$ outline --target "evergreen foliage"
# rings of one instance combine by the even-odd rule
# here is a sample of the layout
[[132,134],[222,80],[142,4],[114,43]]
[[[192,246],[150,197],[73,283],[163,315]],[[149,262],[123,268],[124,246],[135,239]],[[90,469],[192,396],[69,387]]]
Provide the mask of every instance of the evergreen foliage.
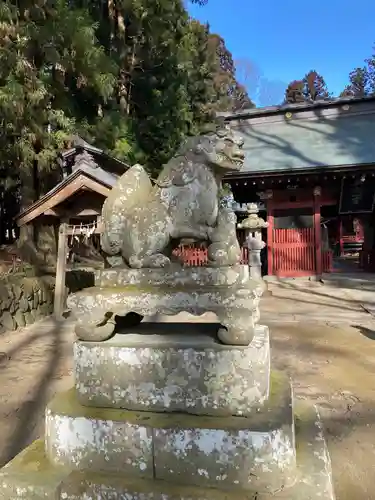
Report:
[[[209,27],[190,18],[183,0],[23,0],[0,0],[0,178],[0,188],[3,201],[18,194],[22,207],[29,205],[60,180],[56,159],[57,152],[69,146],[70,137],[76,135],[129,163],[139,161],[151,171],[158,170],[173,154],[183,138],[189,134],[197,134],[213,117],[215,111],[229,111],[253,105],[246,92],[236,81],[233,59],[221,38],[210,33]],[[15,211],[19,208],[14,204],[6,209]],[[204,0],[191,1],[203,5]]]

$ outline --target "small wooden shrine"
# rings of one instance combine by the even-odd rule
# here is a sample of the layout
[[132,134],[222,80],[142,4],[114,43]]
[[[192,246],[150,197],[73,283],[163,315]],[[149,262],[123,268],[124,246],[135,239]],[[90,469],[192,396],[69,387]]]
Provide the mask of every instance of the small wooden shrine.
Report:
[[73,143],[73,147],[59,156],[59,161],[62,173],[62,180],[41,198],[19,214],[15,219],[19,227],[27,224],[47,226],[52,228],[55,237],[56,269],[55,303],[54,308],[55,315],[59,316],[63,313],[65,302],[65,280],[68,256],[80,242],[86,243],[100,233],[100,217],[103,203],[120,175],[126,171],[128,165],[96,148],[77,137]]

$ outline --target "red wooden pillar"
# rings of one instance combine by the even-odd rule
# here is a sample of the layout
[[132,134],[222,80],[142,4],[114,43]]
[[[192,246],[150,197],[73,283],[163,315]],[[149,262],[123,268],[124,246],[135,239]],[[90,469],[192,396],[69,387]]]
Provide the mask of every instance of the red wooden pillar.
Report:
[[274,217],[273,212],[274,214],[273,194],[271,190],[266,193],[267,199],[267,220],[268,224],[267,231],[267,259],[268,275],[273,275],[273,237],[274,221]]
[[322,276],[322,255],[321,232],[321,218],[320,214],[321,208],[321,187],[314,187],[314,220],[315,258],[316,267],[315,271],[317,276]]
[[341,257],[342,256],[344,252],[343,235],[343,224],[342,219],[340,216],[339,223],[339,257]]

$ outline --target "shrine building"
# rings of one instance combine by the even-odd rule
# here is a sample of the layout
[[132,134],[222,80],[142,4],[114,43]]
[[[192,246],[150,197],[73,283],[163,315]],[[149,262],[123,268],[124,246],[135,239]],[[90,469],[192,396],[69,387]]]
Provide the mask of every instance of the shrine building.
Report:
[[280,277],[320,276],[324,273],[335,271],[339,273],[343,256],[357,255],[356,269],[375,271],[374,230],[375,158],[375,98],[343,98],[331,100],[246,110],[232,114],[221,115],[244,138],[245,165],[241,171],[227,175],[225,179],[232,189],[240,219],[243,203],[257,202],[260,207],[260,215],[270,223],[264,235],[267,246],[265,256],[265,274]]

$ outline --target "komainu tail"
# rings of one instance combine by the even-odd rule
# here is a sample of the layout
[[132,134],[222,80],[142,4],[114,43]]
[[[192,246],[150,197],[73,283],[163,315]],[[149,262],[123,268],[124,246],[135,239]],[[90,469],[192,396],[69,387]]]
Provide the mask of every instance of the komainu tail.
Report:
[[150,196],[152,188],[152,184],[146,172],[142,166],[137,164],[132,167],[121,176],[105,201],[102,210],[102,215],[103,231],[101,235],[101,246],[103,251],[108,255],[116,255],[121,253],[123,234],[126,224],[126,220],[133,207],[146,204]]

